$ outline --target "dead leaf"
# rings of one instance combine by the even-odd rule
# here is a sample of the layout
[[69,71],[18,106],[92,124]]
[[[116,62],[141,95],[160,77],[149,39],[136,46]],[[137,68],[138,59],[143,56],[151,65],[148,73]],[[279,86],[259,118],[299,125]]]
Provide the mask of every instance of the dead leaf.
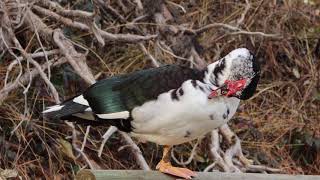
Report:
[[293,70],[292,71],[294,76],[298,79],[300,78],[300,74],[298,68],[293,68]]
[[75,155],[73,153],[72,146],[69,142],[65,140],[60,138],[58,141],[59,141],[60,146],[60,150],[68,157],[74,160],[76,159]]

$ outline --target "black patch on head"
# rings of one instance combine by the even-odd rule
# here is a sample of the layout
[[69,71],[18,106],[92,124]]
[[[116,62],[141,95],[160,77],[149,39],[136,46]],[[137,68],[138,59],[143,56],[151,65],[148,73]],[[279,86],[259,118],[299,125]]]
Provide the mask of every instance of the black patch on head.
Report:
[[206,74],[208,73],[208,67],[205,67],[203,70],[199,71],[197,77],[198,75],[198,80],[201,82],[203,82],[204,79]]
[[250,83],[242,92],[241,97],[240,95],[239,99],[244,100],[246,100],[253,96],[254,93],[257,87],[260,77],[260,65],[256,58],[252,55],[253,69],[254,73],[255,71],[255,75],[252,79]]
[[177,89],[174,89],[171,93],[171,98],[174,102],[174,100],[179,100],[179,97],[177,95]]
[[207,74],[208,72],[208,67],[206,66],[202,71],[203,75]]
[[229,115],[230,111],[229,107],[227,107],[227,115]]
[[208,117],[210,117],[210,120],[214,120],[214,115],[212,114]]
[[199,86],[199,89],[203,92],[204,92],[204,88],[201,86]]
[[179,88],[178,92],[180,96],[183,96],[184,92],[182,88]]
[[196,80],[191,80],[191,83],[195,89],[197,87],[197,83]]
[[191,132],[187,130],[185,136],[184,134],[184,138],[189,138],[191,134]]
[[213,71],[213,73],[215,77],[214,81],[214,85],[218,85],[219,74],[222,74],[222,72],[225,68],[225,58],[221,59],[221,62],[216,65]]
[[228,116],[225,112],[223,115],[223,119],[226,119]]

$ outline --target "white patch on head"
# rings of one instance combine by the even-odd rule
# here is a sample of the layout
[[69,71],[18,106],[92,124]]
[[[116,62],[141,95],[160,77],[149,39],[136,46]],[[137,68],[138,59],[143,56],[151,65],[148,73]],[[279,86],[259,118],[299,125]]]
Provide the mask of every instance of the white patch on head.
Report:
[[243,57],[241,58],[248,59],[250,56],[250,51],[248,49],[244,48],[240,48],[236,49],[230,52],[227,56],[230,56],[230,58],[238,58]]
[[104,119],[125,119],[129,118],[130,114],[129,111],[124,111],[120,112],[105,114],[96,114],[99,118]]
[[[252,61],[253,57],[248,49],[244,48],[239,48],[232,51],[227,55],[219,60],[207,66],[208,69],[206,74],[204,80],[207,84],[211,84],[212,86],[211,88],[214,90],[223,84],[224,84],[225,80],[234,80],[247,79],[247,86],[250,82],[252,77],[254,77],[255,73],[253,70],[253,65]],[[221,64],[224,63],[224,67],[221,71]],[[214,74],[215,70],[220,73],[215,73]]]
[[84,95],[81,95],[73,99],[73,102],[77,103],[82,105],[89,106],[89,104],[87,100],[82,96]]
[[41,113],[47,113],[61,110],[64,106],[65,105],[56,105],[48,107],[49,108]]

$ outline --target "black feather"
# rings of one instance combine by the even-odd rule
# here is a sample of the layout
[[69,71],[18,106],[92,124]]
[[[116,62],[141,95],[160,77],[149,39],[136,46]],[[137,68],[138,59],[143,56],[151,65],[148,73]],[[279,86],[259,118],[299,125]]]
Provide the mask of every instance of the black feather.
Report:
[[253,67],[253,71],[255,72],[255,76],[252,79],[250,83],[242,92],[241,97],[240,95],[239,99],[244,100],[246,100],[253,96],[254,93],[257,87],[260,77],[260,65],[256,58],[252,55]]
[[89,107],[84,105],[83,105],[73,102],[73,99],[70,99],[59,105],[64,106],[59,110],[46,113],[43,114],[44,117],[50,119],[63,119],[65,117],[69,116],[73,114],[80,113],[84,111]]

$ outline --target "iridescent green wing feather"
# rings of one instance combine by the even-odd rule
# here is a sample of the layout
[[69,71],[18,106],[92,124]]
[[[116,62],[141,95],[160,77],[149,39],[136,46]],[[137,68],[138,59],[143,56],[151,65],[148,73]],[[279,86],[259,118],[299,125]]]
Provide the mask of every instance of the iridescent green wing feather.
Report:
[[100,81],[90,87],[84,94],[85,99],[89,102],[91,109],[97,114],[105,114],[126,111],[131,111],[134,107],[139,106],[148,101],[156,99],[159,94],[169,91],[169,90],[179,88],[183,82],[189,79],[202,79],[203,72],[185,67],[173,65],[167,65],[158,68],[148,69],[132,73],[125,75],[117,76]]

